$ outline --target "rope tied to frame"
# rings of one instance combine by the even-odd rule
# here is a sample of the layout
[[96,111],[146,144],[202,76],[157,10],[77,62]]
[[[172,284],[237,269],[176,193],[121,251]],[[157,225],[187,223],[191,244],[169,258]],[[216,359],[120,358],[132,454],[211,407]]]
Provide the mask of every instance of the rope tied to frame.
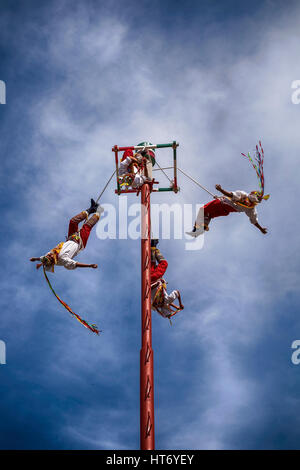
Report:
[[178,169],[179,171],[192,181],[197,185],[200,187],[214,198],[217,198],[217,196],[209,191],[207,188],[202,185],[197,181],[190,176],[182,170],[179,167]]
[[[197,181],[181,169],[178,166],[177,168],[178,170],[189,179],[192,181],[202,189],[212,196],[213,198],[217,198],[219,196],[217,196],[211,192]],[[162,171],[172,185],[173,185],[173,181],[169,178],[165,171],[164,171],[164,168],[161,168],[156,159],[156,162],[159,168],[158,170],[153,170],[156,171]],[[167,167],[166,169],[172,169],[175,167]]]
[[116,172],[116,170],[115,170],[110,177],[107,182],[103,189],[98,197],[95,202],[98,203],[100,199],[104,193],[107,188],[109,184]]
[[164,170],[159,164],[156,158],[156,163],[159,168],[169,181],[171,185],[172,187],[173,185],[173,181],[172,181]]

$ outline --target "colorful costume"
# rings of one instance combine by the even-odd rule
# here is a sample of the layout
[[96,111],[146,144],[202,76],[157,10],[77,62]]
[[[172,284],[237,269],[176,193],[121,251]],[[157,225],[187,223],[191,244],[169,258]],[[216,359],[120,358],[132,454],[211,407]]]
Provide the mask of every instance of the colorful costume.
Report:
[[[267,200],[269,195],[264,196],[264,175],[263,170],[264,152],[260,141],[259,144],[259,148],[257,145],[254,159],[251,156],[249,152],[248,155],[242,154],[248,158],[256,172],[258,178],[260,190],[247,193],[244,191],[239,190],[229,193],[221,189],[219,190],[227,195],[215,199],[205,205],[199,210],[194,228],[192,232],[187,232],[190,236],[197,237],[206,230],[207,232],[211,219],[222,216],[226,216],[232,212],[244,212],[249,218],[251,223],[257,226],[266,233],[266,229],[262,229],[259,225],[256,207],[263,199]],[[221,187],[217,185],[217,189],[221,188]]]
[[152,143],[147,142],[143,142],[137,145],[140,146],[144,146],[145,150],[140,151],[134,155],[131,149],[125,151],[121,160],[119,168],[120,185],[129,187],[130,186],[134,189],[140,188],[144,183],[147,179],[152,181],[152,167],[155,163],[155,155],[154,150],[145,148]]
[[[168,294],[166,288],[166,281],[162,278],[168,266],[168,263],[158,249],[152,246],[151,274],[151,293],[152,309],[156,311],[165,318],[169,318],[176,313],[181,309],[171,304],[177,299],[178,299],[180,295],[178,290],[175,290]],[[172,305],[175,308],[172,311]],[[156,261],[159,263],[156,266]]]
[[[98,221],[100,217],[99,212],[95,212],[89,220],[87,211],[83,211],[72,218],[69,223],[69,228],[67,241],[63,242],[40,258],[41,263],[44,265],[46,271],[54,272],[54,265],[63,266],[68,270],[76,269],[77,265],[73,259],[79,252],[85,248],[91,231],[93,227]],[[78,227],[80,222],[86,220],[80,231]]]
[[123,155],[123,157],[120,163],[119,171],[119,175],[121,179],[121,186],[131,186],[135,189],[143,185],[146,179],[141,170],[135,163],[133,163],[132,157],[134,156],[132,150],[126,150]]
[[203,209],[201,208],[197,216],[196,225],[201,225],[200,219],[204,218],[204,227],[207,229],[211,219],[222,216],[226,216],[232,212],[243,212],[249,217],[251,224],[256,224],[258,220],[256,208],[258,201],[252,197],[252,195],[240,190],[232,192],[232,197],[230,198],[224,196],[216,199],[204,205]]
[[[60,298],[53,288],[47,276],[46,271],[54,272],[54,267],[56,264],[62,266],[69,270],[77,268],[77,264],[73,259],[81,250],[85,248],[91,231],[93,227],[98,221],[100,217],[100,213],[104,211],[103,207],[98,210],[99,204],[92,199],[90,208],[80,213],[72,218],[69,223],[68,237],[66,242],[62,242],[42,257],[38,258],[31,258],[31,262],[41,260],[41,264],[37,264],[37,268],[43,267],[44,276],[51,290],[57,299],[66,309],[73,316],[84,326],[94,333],[99,334],[100,331],[95,324],[91,324],[82,318],[71,309],[67,303]],[[79,231],[79,223],[85,220],[85,223]],[[80,265],[84,267],[97,267],[97,265]],[[93,213],[93,216],[88,219],[88,216]]]

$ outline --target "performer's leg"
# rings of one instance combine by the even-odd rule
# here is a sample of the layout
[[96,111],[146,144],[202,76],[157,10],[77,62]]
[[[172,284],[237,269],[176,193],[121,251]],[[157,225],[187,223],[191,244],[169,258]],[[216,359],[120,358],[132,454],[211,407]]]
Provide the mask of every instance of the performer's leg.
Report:
[[209,230],[209,224],[211,220],[216,217],[222,216],[226,216],[232,212],[238,212],[232,207],[224,203],[219,199],[215,199],[201,207],[198,213],[196,221],[192,232],[187,232],[187,234],[196,237],[204,233],[204,230],[207,231]]
[[80,231],[80,235],[83,243],[84,248],[85,248],[91,231],[94,225],[98,222],[100,218],[100,215],[97,211],[83,226]]
[[179,290],[175,290],[170,293],[171,294],[166,294],[165,297],[165,303],[168,305],[170,305],[176,308],[178,308],[173,302],[177,299],[178,299],[180,309],[184,309],[184,305],[182,304],[180,292]]
[[87,211],[82,211],[81,213],[76,215],[70,220],[69,225],[68,237],[77,232],[79,223],[87,219],[88,215]]
[[196,222],[195,222],[193,231],[197,231],[196,230],[201,228],[203,233],[203,230],[208,230],[208,225],[209,221],[205,220],[205,218],[204,207],[200,207],[200,208],[197,215]]
[[174,313],[170,306],[170,304],[165,304],[164,306],[160,307],[160,309],[159,313],[165,318],[169,318],[172,313]]
[[176,291],[178,292],[178,297],[179,305],[181,309],[184,309],[184,305],[182,303],[180,291]]
[[138,188],[144,184],[145,180],[145,176],[139,174],[139,173],[135,176],[132,186],[133,190],[134,189]]
[[236,210],[232,207],[228,205],[223,203],[220,199],[214,199],[214,200],[208,203],[203,207],[204,211],[204,220],[209,220],[216,217],[222,216],[226,216],[231,212],[236,212]]

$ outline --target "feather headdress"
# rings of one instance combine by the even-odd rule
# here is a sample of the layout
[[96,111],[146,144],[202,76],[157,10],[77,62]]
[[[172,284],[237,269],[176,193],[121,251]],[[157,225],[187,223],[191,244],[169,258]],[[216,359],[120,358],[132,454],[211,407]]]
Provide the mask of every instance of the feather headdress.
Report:
[[260,146],[256,145],[255,155],[252,159],[250,152],[246,155],[242,153],[242,155],[246,157],[250,162],[255,170],[259,183],[260,190],[259,191],[255,191],[255,193],[259,199],[265,199],[265,200],[269,199],[270,195],[264,195],[264,174],[263,170],[264,156],[264,152],[262,146],[261,141],[259,141],[259,145]]

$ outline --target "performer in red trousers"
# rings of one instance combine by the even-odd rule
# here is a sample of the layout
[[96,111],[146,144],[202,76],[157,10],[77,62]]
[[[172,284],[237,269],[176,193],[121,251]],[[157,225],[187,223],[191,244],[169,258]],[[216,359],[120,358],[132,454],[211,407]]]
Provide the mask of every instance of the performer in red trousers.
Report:
[[[151,291],[152,309],[158,312],[162,317],[169,318],[178,311],[183,309],[184,307],[181,300],[181,296],[179,291],[175,290],[168,294],[166,288],[166,282],[162,277],[166,271],[168,264],[158,248],[155,247],[158,243],[158,240],[151,240]],[[179,302],[179,308],[174,303],[174,302],[177,298]]]
[[[62,266],[70,270],[75,269],[79,267],[83,268],[88,267],[96,269],[98,264],[85,264],[74,261],[73,259],[79,252],[85,248],[91,231],[93,227],[100,219],[100,214],[105,210],[91,198],[91,204],[90,208],[80,213],[72,218],[69,223],[68,237],[66,242],[62,242],[43,256],[39,257],[34,257],[29,260],[33,262],[42,261],[36,267],[38,270],[43,264],[46,271],[54,272],[54,265]],[[85,220],[85,223],[79,231],[79,224]],[[88,219],[90,214],[94,215]]]
[[209,230],[209,224],[211,219],[222,216],[226,216],[233,212],[244,212],[249,218],[251,223],[259,229],[263,234],[267,234],[267,228],[261,226],[258,222],[258,217],[256,207],[263,199],[266,199],[270,196],[265,196],[257,191],[253,191],[248,194],[244,191],[239,190],[230,192],[223,189],[218,183],[215,188],[225,196],[219,198],[216,196],[214,200],[206,204],[200,209],[192,232],[186,232],[195,238],[204,232]]
[[227,191],[218,184],[214,187],[224,195],[220,197],[215,196],[214,200],[204,205],[204,207],[200,208],[193,230],[186,234],[196,237],[208,230],[211,219],[222,216],[226,216],[230,213],[235,212],[244,212],[249,218],[250,222],[260,230],[263,234],[267,234],[267,228],[261,226],[258,222],[258,217],[256,209],[256,206],[264,200],[268,200],[270,195],[264,195],[264,173],[263,169],[264,159],[264,151],[260,140],[258,145],[256,145],[255,154],[253,157],[249,152],[247,155],[241,154],[248,159],[252,165],[256,173],[259,184],[259,190],[248,193],[240,190],[234,191]]

